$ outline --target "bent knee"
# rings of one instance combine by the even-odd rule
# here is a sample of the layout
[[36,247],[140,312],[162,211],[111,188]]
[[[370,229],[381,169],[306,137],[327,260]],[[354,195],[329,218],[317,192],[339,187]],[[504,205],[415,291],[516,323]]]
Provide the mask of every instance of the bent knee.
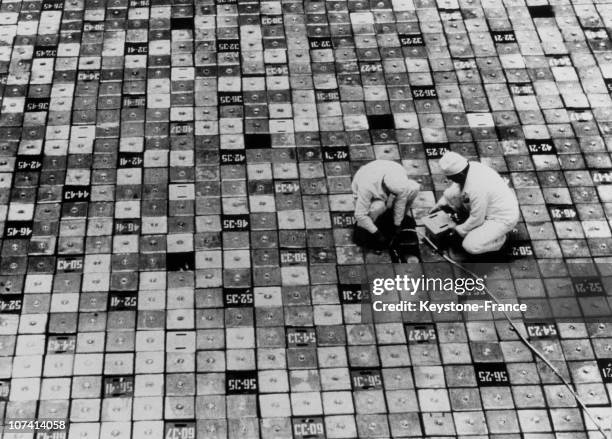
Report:
[[472,255],[477,255],[490,252],[494,252],[500,250],[508,237],[505,235],[493,241],[485,242],[475,237],[468,234],[462,243],[462,246],[466,252]]
[[462,246],[467,253],[474,255],[485,253],[487,250],[484,243],[480,237],[473,233],[468,233],[462,242]]
[[475,242],[464,239],[462,246],[466,252],[472,255],[476,255],[481,254],[485,252],[484,247]]
[[371,203],[369,211],[369,216],[374,219],[378,218],[381,215],[386,211],[386,205],[383,201],[379,200],[378,200]]

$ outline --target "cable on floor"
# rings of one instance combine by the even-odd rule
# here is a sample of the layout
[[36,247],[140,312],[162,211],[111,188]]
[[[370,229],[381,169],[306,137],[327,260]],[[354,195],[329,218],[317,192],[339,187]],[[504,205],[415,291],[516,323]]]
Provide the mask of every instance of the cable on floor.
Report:
[[[539,358],[556,374],[575,399],[578,404],[586,414],[596,427],[598,431],[602,434],[604,439],[609,437],[605,430],[583,400],[559,371],[542,353],[537,350],[521,332],[519,328],[506,311],[501,311],[522,342]],[[481,277],[448,256],[428,237],[424,234],[415,229],[409,229],[402,229],[402,231],[414,233],[425,240],[431,247],[447,261],[471,276],[477,278]],[[503,305],[499,300],[485,285],[484,290],[489,297],[498,305]]]

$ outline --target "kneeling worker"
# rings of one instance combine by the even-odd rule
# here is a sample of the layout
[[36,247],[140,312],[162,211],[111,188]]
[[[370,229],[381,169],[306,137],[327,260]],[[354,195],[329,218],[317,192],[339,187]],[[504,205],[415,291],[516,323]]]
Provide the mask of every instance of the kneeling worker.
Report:
[[469,254],[481,254],[500,250],[507,239],[507,235],[516,225],[519,219],[519,205],[514,192],[495,170],[478,162],[470,162],[462,156],[454,152],[446,152],[440,160],[439,165],[443,173],[453,184],[445,190],[444,194],[430,213],[443,209],[449,208],[457,213],[459,217],[468,217],[465,221],[455,226],[455,231],[462,239],[462,246]]
[[406,212],[416,197],[420,188],[418,183],[408,178],[406,170],[401,164],[387,160],[376,160],[363,166],[356,172],[352,184],[352,190],[356,202],[354,215],[356,220],[354,240],[357,245],[378,249],[382,249],[386,247],[406,218]]

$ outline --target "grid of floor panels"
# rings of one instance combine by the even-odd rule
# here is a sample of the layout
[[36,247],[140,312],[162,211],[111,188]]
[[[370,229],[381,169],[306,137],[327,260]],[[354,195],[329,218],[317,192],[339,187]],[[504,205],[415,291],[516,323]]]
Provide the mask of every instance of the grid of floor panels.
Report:
[[[499,313],[389,313],[371,320],[361,302],[373,279],[401,274],[451,277],[459,273],[423,243],[408,263],[393,263],[389,254],[365,252],[351,243],[352,211],[351,176],[360,165],[377,158],[400,161],[423,188],[411,211],[417,219],[432,206],[446,184],[437,162],[447,148],[493,166],[515,188],[523,216],[513,235],[512,260],[487,267],[487,284],[503,301],[528,303],[528,312],[513,314],[523,331],[573,385],[605,428],[612,426],[612,235],[609,223],[612,216],[612,2],[584,0],[398,0],[258,1],[226,0],[2,0],[0,10],[0,232],[0,430],[4,438],[146,439],[459,437],[513,439],[592,439],[601,437],[557,376],[530,352]],[[464,294],[458,301],[482,299]]]

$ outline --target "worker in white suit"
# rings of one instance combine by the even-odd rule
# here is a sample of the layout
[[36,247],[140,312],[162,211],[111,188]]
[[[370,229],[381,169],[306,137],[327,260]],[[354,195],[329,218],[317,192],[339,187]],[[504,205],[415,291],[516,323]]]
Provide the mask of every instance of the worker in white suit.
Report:
[[462,239],[462,246],[469,254],[481,254],[500,250],[507,239],[507,235],[516,225],[520,217],[518,201],[514,192],[496,171],[489,167],[478,162],[469,161],[464,157],[454,152],[449,151],[444,154],[439,163],[442,173],[453,182],[450,187],[445,190],[443,196],[429,213],[444,209],[449,208],[461,215],[468,216],[466,220],[455,226],[454,230]]
[[355,200],[355,227],[354,240],[356,244],[377,249],[382,249],[386,247],[406,218],[406,213],[419,192],[420,186],[417,182],[409,178],[406,169],[399,163],[387,160],[375,160],[361,167],[356,173],[353,179],[352,189]]

